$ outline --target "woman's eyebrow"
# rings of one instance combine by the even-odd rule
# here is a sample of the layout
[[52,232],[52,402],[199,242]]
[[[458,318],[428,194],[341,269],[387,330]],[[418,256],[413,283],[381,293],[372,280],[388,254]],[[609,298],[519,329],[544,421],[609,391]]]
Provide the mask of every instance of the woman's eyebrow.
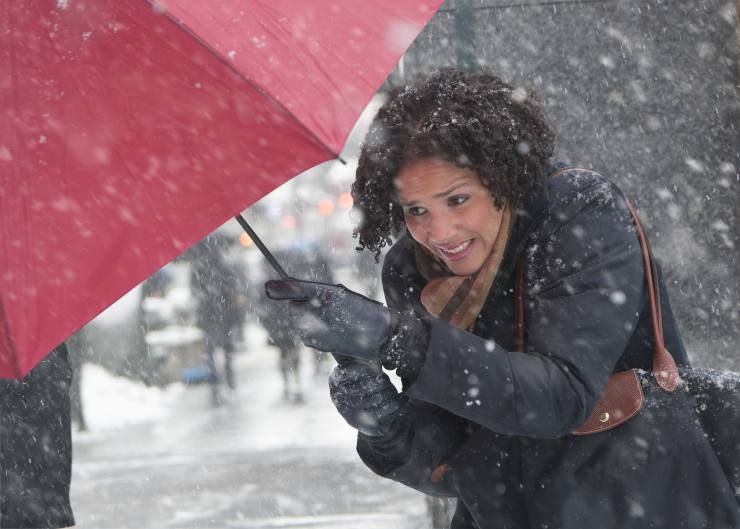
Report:
[[[463,180],[452,184],[451,187],[444,191],[433,195],[433,199],[443,198],[451,194],[458,189],[468,184],[467,180]],[[415,206],[418,202],[418,200],[413,200],[409,202],[404,202],[399,200],[402,206],[407,207]]]
[[454,184],[449,188],[445,191],[433,195],[434,198],[443,198],[451,194],[458,189],[464,186],[469,182],[466,181],[461,181]]

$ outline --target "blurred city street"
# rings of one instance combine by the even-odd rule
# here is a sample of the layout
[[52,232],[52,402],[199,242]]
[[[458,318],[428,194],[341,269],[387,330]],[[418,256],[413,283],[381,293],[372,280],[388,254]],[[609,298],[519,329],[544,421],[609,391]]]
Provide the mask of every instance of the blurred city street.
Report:
[[162,389],[142,386],[128,397],[102,369],[90,365],[83,379],[83,398],[86,402],[90,431],[74,433],[72,504],[79,529],[132,528],[295,528],[414,529],[428,526],[424,496],[398,484],[376,477],[362,464],[354,450],[354,433],[335,411],[328,397],[326,374],[315,377],[310,353],[304,354],[302,379],[305,402],[300,404],[283,400],[277,350],[265,344],[264,330],[253,324],[248,330],[246,346],[234,357],[239,380],[236,393],[219,407],[212,406],[207,385],[187,387],[177,383]]

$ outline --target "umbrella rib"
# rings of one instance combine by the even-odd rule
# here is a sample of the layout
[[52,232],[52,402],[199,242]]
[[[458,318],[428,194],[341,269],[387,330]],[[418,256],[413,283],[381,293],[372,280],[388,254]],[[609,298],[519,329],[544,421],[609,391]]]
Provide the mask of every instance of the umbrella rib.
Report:
[[[257,83],[243,74],[228,61],[216,50],[189,28],[184,22],[180,21],[165,10],[162,13],[166,19],[176,25],[187,34],[196,41],[241,79],[248,84],[265,97],[281,108],[303,129],[312,137],[334,158],[339,158],[341,154],[330,147],[315,133],[308,127],[291,111],[286,106],[273,96]],[[155,0],[144,0],[154,8]]]

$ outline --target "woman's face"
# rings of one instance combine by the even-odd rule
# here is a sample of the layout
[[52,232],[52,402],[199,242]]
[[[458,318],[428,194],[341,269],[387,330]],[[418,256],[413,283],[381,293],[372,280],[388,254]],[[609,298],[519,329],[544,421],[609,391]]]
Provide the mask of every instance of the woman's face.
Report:
[[469,275],[478,271],[490,254],[501,226],[503,211],[494,206],[492,196],[475,172],[444,161],[433,159],[422,159],[403,167],[393,182],[403,208],[405,223],[410,234],[416,241],[442,260],[454,275]]

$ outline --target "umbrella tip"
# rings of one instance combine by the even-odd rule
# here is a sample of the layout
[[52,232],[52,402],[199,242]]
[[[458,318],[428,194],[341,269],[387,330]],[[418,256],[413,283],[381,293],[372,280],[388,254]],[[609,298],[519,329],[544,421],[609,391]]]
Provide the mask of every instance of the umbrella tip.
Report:
[[340,156],[337,157],[337,158],[339,162],[341,162],[342,165],[347,165],[347,162]]

